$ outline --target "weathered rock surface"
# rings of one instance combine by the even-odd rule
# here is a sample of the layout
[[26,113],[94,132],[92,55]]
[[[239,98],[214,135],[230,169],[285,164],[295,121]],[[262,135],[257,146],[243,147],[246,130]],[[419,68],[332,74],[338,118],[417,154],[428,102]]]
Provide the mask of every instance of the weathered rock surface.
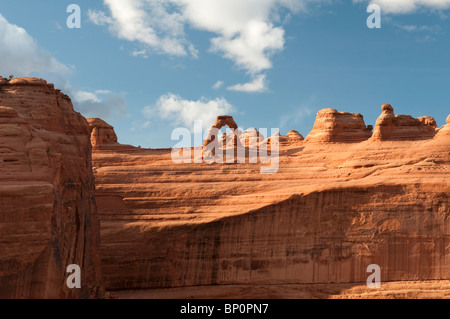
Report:
[[[271,175],[260,174],[261,163],[223,164],[192,163],[174,164],[170,149],[147,150],[119,144],[113,127],[99,119],[86,120],[74,111],[70,99],[42,79],[22,78],[10,81],[0,78],[0,298],[79,298],[95,294],[100,281],[100,266],[103,273],[102,284],[122,297],[151,297],[155,295],[175,298],[204,297],[237,298],[416,297],[420,296],[447,297],[450,280],[450,115],[445,126],[439,129],[432,117],[395,116],[391,106],[385,104],[372,138],[372,127],[366,127],[362,115],[327,109],[320,111],[313,129],[305,141],[295,130],[286,136],[276,135],[279,142],[279,171]],[[369,291],[363,286],[368,276],[367,267],[370,263],[381,266],[382,290]],[[77,263],[82,269],[82,289],[69,290],[66,285],[66,266]],[[220,116],[212,127],[219,128],[225,125],[238,129],[232,117]],[[94,200],[94,180],[91,169],[91,143],[95,146],[92,158],[96,184]],[[95,200],[99,211],[101,242],[100,248]],[[249,143],[243,138],[253,133],[245,131],[238,142]],[[203,147],[193,148],[202,159]]]
[[[105,285],[112,290],[149,289],[148,295],[142,290],[138,293],[148,296],[164,288],[181,287],[176,290],[165,290],[167,296],[180,296],[180,288],[189,297],[195,286],[205,286],[197,297],[204,298],[224,285],[225,297],[310,297],[312,292],[323,297],[341,295],[355,296],[355,289],[349,289],[367,281],[367,265],[377,264],[382,268],[381,281],[408,282],[404,287],[410,287],[414,281],[419,287],[424,280],[450,280],[450,249],[447,243],[450,239],[450,139],[444,133],[425,140],[380,141],[372,139],[360,115],[327,110],[319,112],[314,131],[307,140],[299,143],[280,143],[280,169],[273,175],[260,175],[260,164],[173,164],[168,150],[123,149],[114,145],[94,152],[93,159],[97,184],[96,193],[101,221],[101,257]],[[291,287],[304,287],[298,290],[282,288],[287,284]]]
[[436,121],[431,117],[427,116],[416,119],[408,115],[394,115],[394,111],[391,105],[385,103],[382,107],[382,113],[377,120],[372,138],[374,140],[416,140],[433,138],[437,131]]
[[[94,179],[91,167],[91,148],[88,124],[82,116],[74,111],[70,98],[65,95],[42,79],[28,78],[14,79],[8,82],[0,77],[0,263],[0,298],[85,298],[96,294],[100,279],[98,254],[99,236],[99,226],[94,197]],[[71,264],[78,264],[81,268],[82,289],[69,289],[66,284],[67,276],[66,267]]]
[[220,129],[225,126],[228,126],[230,129],[235,131],[236,138],[235,136],[234,140],[236,140],[234,144],[236,144],[237,140],[238,135],[240,135],[238,131],[238,126],[234,120],[232,116],[226,115],[221,115],[223,116],[218,116],[216,120],[208,132],[205,140],[203,146],[204,148],[208,145],[215,140],[216,136],[215,136]]
[[88,118],[87,120],[91,136],[91,143],[93,147],[98,147],[104,144],[117,144],[118,139],[113,127],[104,121],[98,118]]
[[450,115],[449,115],[446,120],[446,122],[447,124],[443,126],[443,127],[439,129],[435,137],[435,139],[437,139],[442,140],[444,137],[444,135],[447,139],[450,135]]
[[294,141],[303,141],[304,139],[304,138],[298,131],[292,130],[291,131],[290,130],[286,136],[290,139]]
[[240,137],[241,145],[245,146],[246,147],[256,147],[258,146],[260,142],[264,141],[264,137],[257,129],[253,128],[254,129],[248,129],[243,132],[242,133]]
[[338,112],[336,109],[327,108],[322,110],[317,113],[316,121],[311,132],[306,139],[307,142],[323,143],[334,142],[342,142],[346,143],[353,142],[359,142],[369,139],[372,133],[372,127],[366,127],[362,114],[356,113]]
[[291,144],[289,143],[293,141],[292,140],[285,136],[281,135],[282,134],[278,131],[262,142],[261,145],[265,146],[269,148],[273,145],[280,145],[278,144],[284,145]]

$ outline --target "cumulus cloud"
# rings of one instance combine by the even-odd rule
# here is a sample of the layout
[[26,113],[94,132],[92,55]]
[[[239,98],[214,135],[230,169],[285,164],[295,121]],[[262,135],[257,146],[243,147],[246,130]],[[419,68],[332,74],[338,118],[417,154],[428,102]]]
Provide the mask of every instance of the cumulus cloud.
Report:
[[218,81],[211,87],[214,89],[220,89],[224,84],[224,82],[219,80],[220,81]]
[[74,103],[74,108],[87,117],[100,117],[107,119],[113,116],[118,115],[123,116],[126,112],[127,105],[124,98],[121,94],[114,93],[107,90],[99,90],[91,92],[78,89],[70,84],[67,78],[73,69],[55,59],[50,53],[43,50],[38,46],[37,41],[30,36],[25,29],[10,23],[0,14],[0,69],[4,76],[11,74],[18,76],[41,76],[54,83],[56,87],[60,88],[71,97]]
[[[274,11],[280,6],[284,6],[294,10],[301,7],[294,5],[294,1],[264,0],[218,0],[214,1],[206,0],[178,0],[183,6],[183,17],[195,28],[211,32],[219,36],[211,38],[211,51],[221,53],[224,57],[232,60],[239,67],[249,72],[255,73],[273,67],[270,59],[271,55],[283,49],[285,41],[283,28],[274,26],[271,20]],[[305,1],[296,1],[300,4]]]
[[[147,57],[149,53],[153,52],[178,56],[185,56],[189,54],[194,57],[198,57],[198,51],[188,40],[184,31],[187,24],[191,28],[212,33],[210,51],[221,55],[225,58],[233,61],[236,66],[253,76],[259,75],[264,71],[272,68],[272,56],[285,48],[285,31],[281,24],[284,16],[302,11],[306,11],[313,5],[330,4],[331,0],[185,0],[102,0],[109,12],[89,10],[89,18],[95,24],[108,26],[109,30],[118,38],[145,45],[146,49],[133,50],[133,56]],[[423,8],[442,10],[450,8],[450,0],[352,0],[356,3],[362,2],[379,4],[384,12],[400,14],[411,13]]]
[[28,76],[34,73],[47,72],[52,72],[62,74],[69,74],[71,69],[54,58],[50,53],[40,49],[35,40],[28,34],[26,30],[16,25],[9,23],[0,13],[0,69],[4,76],[11,74],[18,76]]
[[[445,10],[450,8],[450,0],[370,0],[370,3],[374,4],[378,4],[382,9],[384,13],[399,14],[410,14],[422,9]],[[354,2],[369,2],[364,0],[354,0]]]
[[189,128],[193,129],[195,120],[201,120],[203,124],[207,126],[212,124],[218,115],[229,114],[234,113],[234,108],[225,98],[218,98],[210,100],[203,97],[196,101],[183,99],[181,96],[170,93],[161,96],[155,105],[145,107],[142,111],[143,115],[148,118],[151,119],[156,116],[162,119],[169,120],[176,125],[183,125]]
[[[306,9],[308,3],[314,3],[318,0],[175,0],[132,0],[128,1],[116,0],[103,0],[109,12],[89,10],[89,18],[95,24],[108,26],[109,30],[118,38],[139,43],[147,48],[133,51],[132,55],[146,57],[149,51],[159,53],[177,56],[185,56],[189,54],[195,58],[199,55],[193,44],[187,40],[184,30],[186,25],[194,29],[212,33],[210,51],[231,60],[240,69],[259,79],[258,75],[263,71],[272,68],[271,58],[274,54],[283,50],[285,45],[285,32],[282,26],[274,25],[281,21],[280,14],[283,8],[291,12],[297,12]],[[319,2],[326,2],[329,0],[319,0]]]
[[177,56],[186,56],[188,51],[195,55],[195,49],[184,38],[184,18],[177,10],[175,1],[147,0],[104,0],[105,5],[107,6],[110,12],[109,14],[103,11],[88,10],[88,16],[91,22],[98,25],[107,25],[110,31],[119,38],[133,42],[135,41],[145,45],[147,49],[151,50],[157,53],[162,53]]
[[270,57],[275,53],[282,50],[285,42],[284,37],[284,30],[280,27],[275,27],[271,24],[261,21],[250,21],[240,33],[232,37],[222,36],[211,39],[212,46],[210,51],[215,52],[222,52],[224,57],[233,60],[237,66],[253,74],[272,68],[272,64]]
[[86,117],[98,117],[104,119],[108,119],[116,117],[122,117],[127,115],[127,104],[123,95],[124,94],[115,93],[108,90],[97,90],[94,92],[85,91],[73,87],[67,83],[64,87],[65,92],[72,98],[75,109]]
[[407,25],[397,24],[397,27],[408,32],[437,32],[441,30],[441,27],[437,25],[432,26],[422,25],[423,26],[417,25]]
[[243,92],[249,92],[253,93],[264,92],[267,90],[266,77],[266,75],[262,74],[255,77],[252,82],[250,82],[243,84],[238,84],[231,86],[227,88],[229,90]]

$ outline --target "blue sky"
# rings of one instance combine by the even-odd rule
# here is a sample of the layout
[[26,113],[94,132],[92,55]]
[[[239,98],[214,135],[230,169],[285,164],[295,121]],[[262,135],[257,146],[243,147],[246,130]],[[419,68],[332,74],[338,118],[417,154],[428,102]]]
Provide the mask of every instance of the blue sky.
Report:
[[[177,141],[171,141],[172,130],[178,126],[192,128],[194,119],[204,120],[204,130],[211,125],[217,115],[231,114],[241,128],[279,128],[283,135],[293,128],[306,136],[312,128],[318,110],[329,107],[342,111],[363,113],[367,125],[374,124],[384,102],[392,104],[396,114],[409,114],[415,117],[426,115],[433,116],[441,127],[450,111],[450,0],[391,0],[371,1],[381,6],[381,29],[369,29],[366,24],[369,1],[285,0],[163,0],[45,1],[15,0],[1,3],[0,8],[0,75],[7,75],[43,77],[71,96],[76,110],[88,117],[100,117],[114,126],[121,143],[153,148],[174,146]],[[68,29],[66,7],[73,2],[81,7],[81,29]]]

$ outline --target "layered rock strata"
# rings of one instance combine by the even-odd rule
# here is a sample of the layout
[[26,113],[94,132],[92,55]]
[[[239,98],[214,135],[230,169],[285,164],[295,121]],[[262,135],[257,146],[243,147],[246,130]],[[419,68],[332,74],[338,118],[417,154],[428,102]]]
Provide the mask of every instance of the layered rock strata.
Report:
[[[436,137],[421,140],[381,141],[370,139],[370,130],[359,115],[327,110],[319,113],[318,123],[333,119],[326,128],[318,124],[308,139],[299,143],[280,143],[280,168],[276,174],[260,175],[261,164],[172,164],[169,150],[122,150],[118,145],[94,152],[93,161],[96,166],[97,196],[102,227],[102,266],[106,286],[113,290],[144,289],[202,286],[205,296],[219,285],[237,285],[233,293],[238,295],[249,289],[263,285],[307,284],[316,287],[326,284],[359,285],[368,278],[367,265],[374,264],[380,265],[382,281],[401,281],[450,280],[450,251],[447,244],[450,234],[450,152],[450,141],[447,134],[448,125],[440,129]],[[248,295],[255,298],[267,295],[260,289],[260,295]],[[185,288],[188,296],[192,288]]]
[[307,142],[321,143],[332,142],[344,142],[348,143],[353,142],[360,142],[366,140],[371,137],[372,131],[372,127],[366,127],[362,114],[357,113],[339,112],[334,109],[329,108],[319,111],[317,114],[316,120],[312,130],[306,138]]
[[382,113],[377,120],[372,138],[374,140],[410,140],[431,139],[437,132],[437,128],[436,121],[431,117],[427,116],[416,119],[409,115],[395,115],[392,105],[387,104],[382,105]]
[[[0,269],[0,298],[85,298],[98,295],[100,276],[98,253],[99,239],[99,224],[94,196],[94,177],[92,173],[90,134],[88,125],[84,117],[74,111],[70,98],[42,79],[30,78],[20,78],[9,81],[0,78]],[[65,282],[70,274],[66,273],[67,265],[76,264],[80,266],[82,287],[78,289],[69,289]]]

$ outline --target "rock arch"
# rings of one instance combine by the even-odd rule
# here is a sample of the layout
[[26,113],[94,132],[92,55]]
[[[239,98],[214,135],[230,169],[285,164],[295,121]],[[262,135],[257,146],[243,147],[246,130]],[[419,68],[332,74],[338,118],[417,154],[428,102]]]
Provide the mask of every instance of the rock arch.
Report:
[[[216,135],[215,133],[225,126],[227,126],[232,130],[234,131],[235,137],[237,140],[237,136],[239,132],[238,127],[232,116],[226,115],[221,115],[223,116],[218,116],[216,120],[209,130],[206,138],[203,144],[203,148],[204,148],[216,139]],[[235,144],[236,146],[236,142],[235,140]]]

